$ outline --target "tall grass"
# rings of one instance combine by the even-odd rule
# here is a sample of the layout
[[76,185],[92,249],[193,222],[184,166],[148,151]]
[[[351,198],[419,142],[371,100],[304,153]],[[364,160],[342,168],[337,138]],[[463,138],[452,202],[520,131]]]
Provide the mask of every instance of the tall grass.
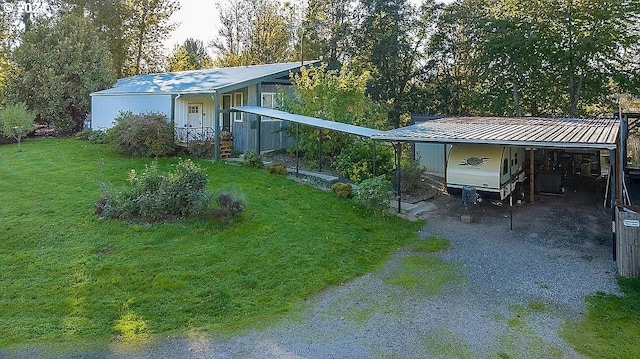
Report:
[[[152,160],[122,158],[107,147],[71,139],[27,140],[19,153],[15,145],[0,146],[0,325],[0,347],[34,341],[66,341],[78,338],[105,341],[117,336],[217,328],[251,322],[257,318],[269,317],[290,309],[294,304],[326,287],[344,282],[377,267],[397,248],[415,240],[420,226],[397,218],[381,221],[350,201],[336,198],[333,194],[260,171],[222,163],[198,162],[206,169],[214,192],[235,192],[245,199],[247,208],[239,219],[227,225],[212,221],[186,221],[150,226],[136,225],[94,218],[94,204],[100,195],[100,182],[125,185],[129,169],[141,170]],[[176,158],[158,159],[158,167],[165,170],[179,162]]]

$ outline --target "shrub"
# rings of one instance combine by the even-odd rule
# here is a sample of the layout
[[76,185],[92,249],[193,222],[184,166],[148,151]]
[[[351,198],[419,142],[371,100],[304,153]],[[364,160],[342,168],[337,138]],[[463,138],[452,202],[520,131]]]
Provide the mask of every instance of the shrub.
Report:
[[263,168],[264,164],[261,157],[257,152],[253,151],[249,151],[244,154],[243,166],[253,168]]
[[144,157],[158,157],[171,155],[175,151],[173,129],[171,125],[163,114],[148,113],[134,114],[131,112],[123,112],[115,120],[115,126],[108,131],[107,137],[107,141],[112,144],[122,153],[127,156]]
[[82,130],[82,131],[75,134],[75,138],[79,140],[88,140],[89,135],[93,132],[92,131],[91,129],[86,129],[86,128]]
[[383,175],[392,179],[393,169],[393,151],[387,146],[377,146],[375,158],[375,172],[374,169],[374,164],[372,146],[370,141],[358,141],[346,147],[336,159],[336,168],[341,175],[356,183],[375,177],[374,174],[379,175]]
[[203,170],[191,161],[187,159],[179,162],[173,171],[162,173],[158,170],[155,160],[150,166],[146,166],[143,174],[139,175],[132,169],[129,174],[130,188],[120,190],[104,185],[102,198],[96,203],[96,214],[100,217],[132,221],[142,221],[153,222],[201,215],[206,213],[210,206],[212,196],[206,189],[207,177]]
[[217,201],[218,207],[214,208],[213,213],[213,217],[223,222],[228,222],[237,216],[244,210],[245,206],[245,202],[239,199],[234,199],[232,195],[227,193],[223,193],[218,196]]
[[365,206],[374,210],[374,213],[383,215],[387,213],[389,209],[392,196],[392,186],[391,182],[385,179],[383,175],[377,177],[371,178],[363,181],[359,184],[356,190],[356,200]]
[[353,195],[353,189],[352,184],[339,182],[334,184],[331,187],[331,191],[336,194],[337,197],[342,198],[351,198]]
[[215,149],[214,145],[214,141],[210,140],[207,140],[203,142],[190,142],[187,150],[189,154],[196,157],[205,159],[209,159],[213,158]]
[[418,160],[408,160],[402,164],[401,171],[401,189],[402,193],[410,194],[414,194],[422,188],[423,180],[424,168],[420,164]]
[[280,163],[275,163],[267,166],[267,171],[272,174],[281,175],[288,175],[288,171],[284,164]]
[[90,132],[87,138],[88,141],[93,144],[103,144],[107,143],[106,132],[102,130],[93,130],[95,131],[90,131]]

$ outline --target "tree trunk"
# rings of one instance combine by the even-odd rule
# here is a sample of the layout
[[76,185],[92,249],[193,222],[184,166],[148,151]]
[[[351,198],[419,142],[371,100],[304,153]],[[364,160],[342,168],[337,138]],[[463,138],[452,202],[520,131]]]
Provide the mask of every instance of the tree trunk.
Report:
[[519,86],[517,80],[514,80],[513,83],[513,89],[512,87],[513,95],[514,108],[515,116],[518,117],[522,117],[522,111],[521,106],[519,100]]

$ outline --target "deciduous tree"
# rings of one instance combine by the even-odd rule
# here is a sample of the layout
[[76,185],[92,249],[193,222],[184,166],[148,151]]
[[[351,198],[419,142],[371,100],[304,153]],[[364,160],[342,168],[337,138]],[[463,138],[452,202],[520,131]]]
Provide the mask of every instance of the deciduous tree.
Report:
[[68,133],[81,130],[86,116],[90,108],[90,93],[111,86],[114,82],[111,59],[105,44],[89,19],[73,14],[67,14],[58,19],[44,20],[38,22],[24,36],[21,44],[16,50],[13,57],[15,68],[8,80],[7,98],[14,103],[25,102],[36,114],[38,120],[55,125],[56,131],[63,133]]
[[21,139],[28,133],[33,130],[35,115],[32,111],[29,111],[24,103],[7,105],[4,109],[0,110],[0,131],[6,136],[15,139],[18,143],[18,152],[21,152]]
[[190,38],[183,43],[183,44],[175,46],[171,55],[167,59],[167,71],[176,71],[195,70],[212,67],[213,63],[202,41]]

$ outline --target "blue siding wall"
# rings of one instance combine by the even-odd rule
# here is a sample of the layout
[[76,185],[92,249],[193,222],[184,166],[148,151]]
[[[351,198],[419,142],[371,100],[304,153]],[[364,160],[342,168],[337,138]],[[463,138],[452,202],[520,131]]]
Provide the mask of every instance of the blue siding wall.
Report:
[[142,94],[120,95],[101,95],[97,94],[92,96],[91,119],[91,128],[96,130],[99,129],[106,129],[112,127],[114,119],[123,111],[131,111],[135,113],[148,112],[157,112],[165,114],[171,120],[172,96],[167,94]]

